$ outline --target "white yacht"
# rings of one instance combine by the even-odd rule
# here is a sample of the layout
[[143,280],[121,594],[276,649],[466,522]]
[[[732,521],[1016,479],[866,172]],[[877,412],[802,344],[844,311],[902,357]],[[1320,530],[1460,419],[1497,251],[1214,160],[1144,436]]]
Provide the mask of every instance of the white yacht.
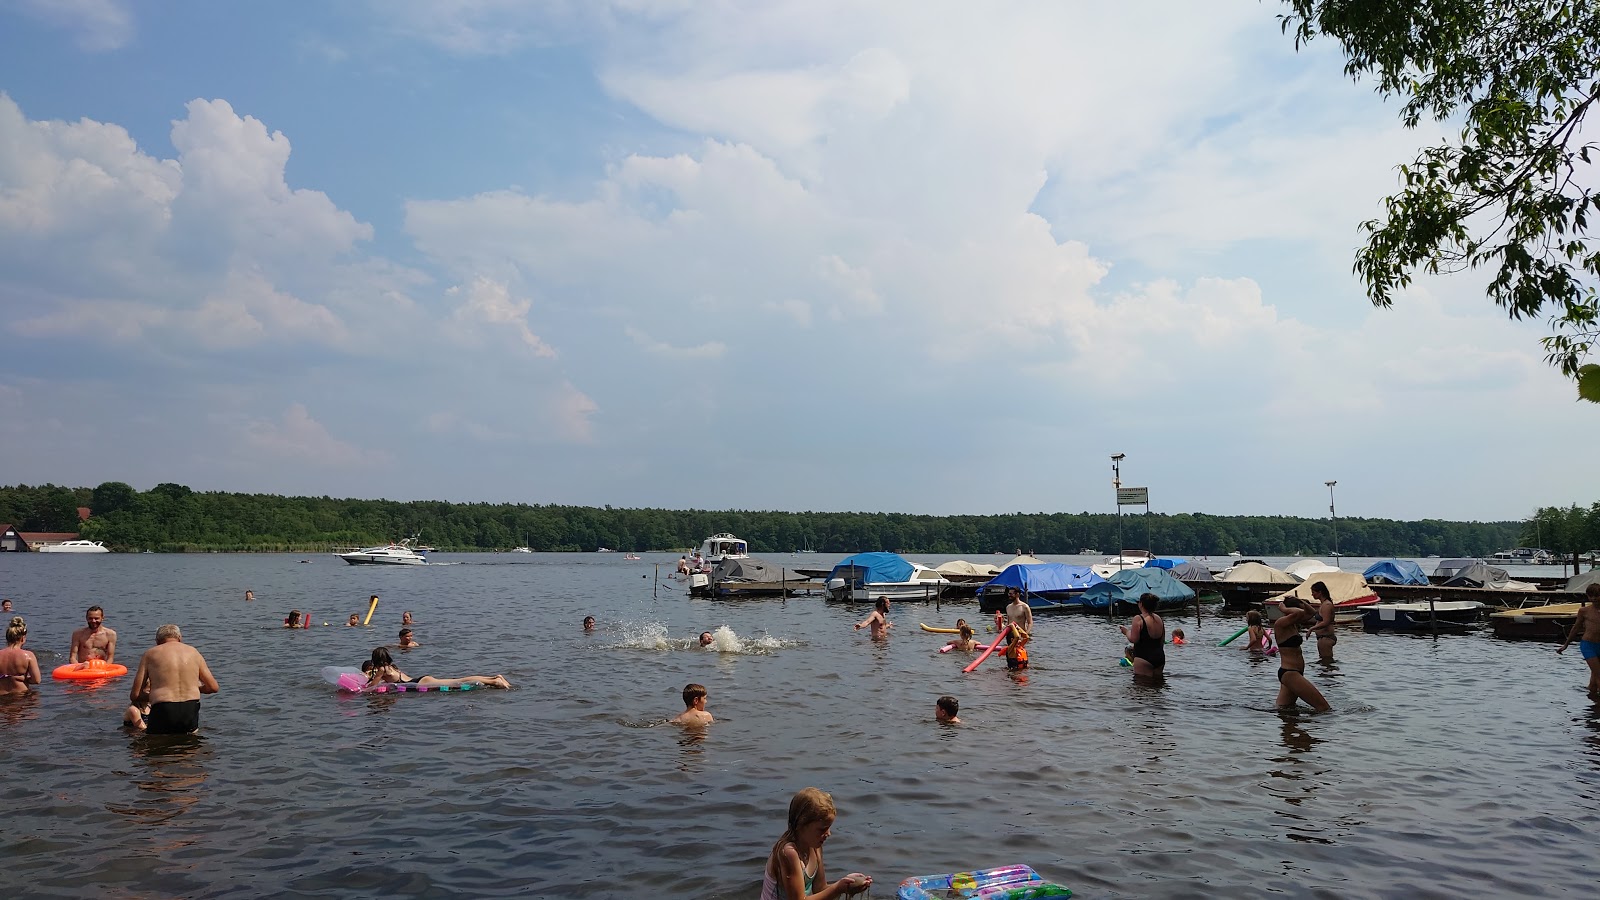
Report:
[[44,553],[73,553],[86,554],[107,553],[111,552],[102,542],[85,540],[72,540],[53,544],[43,544],[37,548],[37,552]]
[[338,554],[340,558],[352,565],[372,564],[379,565],[427,565],[429,561],[425,555],[412,547],[410,538],[397,544],[393,543],[383,546],[370,547],[347,553]]
[[740,559],[749,557],[748,546],[746,541],[729,533],[716,533],[703,541],[698,550],[698,556],[708,564],[714,564],[725,559]]
[[1103,563],[1090,566],[1093,572],[1103,578],[1109,578],[1118,571],[1144,567],[1154,556],[1150,551],[1137,549],[1123,549],[1118,554],[1107,557]]

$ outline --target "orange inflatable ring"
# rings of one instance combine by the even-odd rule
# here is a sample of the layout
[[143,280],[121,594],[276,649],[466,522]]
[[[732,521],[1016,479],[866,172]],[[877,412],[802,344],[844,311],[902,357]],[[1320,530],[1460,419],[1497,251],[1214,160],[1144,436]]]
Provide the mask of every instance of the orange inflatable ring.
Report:
[[90,680],[114,678],[127,674],[127,667],[119,664],[109,663],[101,659],[93,659],[80,663],[71,663],[57,667],[51,673],[53,680]]

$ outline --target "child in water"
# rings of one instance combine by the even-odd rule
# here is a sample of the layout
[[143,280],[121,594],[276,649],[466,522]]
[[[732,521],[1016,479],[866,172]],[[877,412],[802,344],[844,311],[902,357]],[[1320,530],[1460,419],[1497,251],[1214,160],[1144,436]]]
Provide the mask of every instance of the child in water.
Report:
[[1247,613],[1247,632],[1249,636],[1249,640],[1245,650],[1261,651],[1267,648],[1270,631],[1263,625],[1261,612],[1253,610]]
[[976,647],[974,636],[973,629],[962,620],[958,625],[958,639],[954,643],[953,648],[959,651],[968,652],[973,651]]
[[[823,858],[823,844],[830,835],[836,812],[831,796],[815,787],[807,787],[796,793],[790,802],[786,829],[773,848],[766,863],[760,900],[828,900],[867,891],[873,879],[861,873],[852,873],[831,884],[827,881]],[[823,888],[814,891],[813,887],[820,884]]]
[[422,646],[413,638],[413,630],[410,628],[402,628],[399,633],[398,638],[400,648],[413,648]]
[[150,714],[151,706],[148,694],[141,694],[138,700],[125,709],[123,726],[142,731],[146,729],[146,718]]
[[297,628],[301,627],[301,613],[297,610],[291,610],[287,618],[285,619],[283,627],[288,628]]
[[952,725],[961,724],[958,714],[959,710],[959,701],[949,694],[938,698],[936,702],[936,721],[940,724]]
[[706,709],[707,691],[704,686],[697,683],[690,683],[683,688],[682,696],[686,710],[670,722],[674,724],[693,726],[703,726],[711,724],[715,719]]
[[1172,634],[1172,644],[1181,646],[1187,643],[1185,635],[1181,628],[1174,628]]

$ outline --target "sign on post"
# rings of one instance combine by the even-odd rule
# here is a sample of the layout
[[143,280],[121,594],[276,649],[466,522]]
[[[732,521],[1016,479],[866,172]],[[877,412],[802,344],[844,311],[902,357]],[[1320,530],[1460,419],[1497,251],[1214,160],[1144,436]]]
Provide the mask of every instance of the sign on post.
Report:
[[1117,505],[1147,505],[1149,501],[1147,487],[1135,487],[1131,488],[1117,488]]

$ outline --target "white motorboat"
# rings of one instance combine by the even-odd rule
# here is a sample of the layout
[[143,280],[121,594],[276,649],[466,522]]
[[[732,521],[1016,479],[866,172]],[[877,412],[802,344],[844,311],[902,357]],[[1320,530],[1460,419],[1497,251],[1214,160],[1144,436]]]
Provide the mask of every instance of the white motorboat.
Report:
[[105,547],[102,542],[85,540],[72,540],[53,544],[43,544],[37,548],[37,552],[44,553],[68,553],[87,554],[110,553],[109,549]]
[[340,558],[352,565],[372,564],[377,565],[427,565],[429,562],[426,556],[412,547],[410,538],[397,544],[393,543],[383,546],[364,548],[353,552],[338,554]]
[[531,548],[524,546],[513,548],[508,552],[519,553],[532,553]]
[[714,534],[703,541],[697,552],[700,558],[708,564],[712,565],[725,559],[741,559],[749,557],[747,541],[725,532]]
[[1149,550],[1123,549],[1118,554],[1107,557],[1103,563],[1091,566],[1091,570],[1102,578],[1109,578],[1118,571],[1125,569],[1138,568],[1144,567],[1154,556]]

